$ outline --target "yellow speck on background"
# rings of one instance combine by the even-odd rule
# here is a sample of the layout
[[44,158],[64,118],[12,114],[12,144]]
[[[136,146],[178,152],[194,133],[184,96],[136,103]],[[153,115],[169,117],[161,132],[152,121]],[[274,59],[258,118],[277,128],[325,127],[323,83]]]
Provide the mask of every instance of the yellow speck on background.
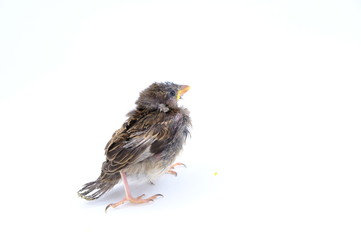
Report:
[[218,172],[214,172],[214,176],[217,176],[218,174]]

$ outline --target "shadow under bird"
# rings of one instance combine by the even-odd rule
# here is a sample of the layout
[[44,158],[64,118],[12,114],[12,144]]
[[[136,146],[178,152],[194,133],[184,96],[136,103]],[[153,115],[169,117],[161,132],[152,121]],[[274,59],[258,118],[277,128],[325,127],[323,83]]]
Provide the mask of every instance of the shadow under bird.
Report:
[[191,125],[191,121],[189,115],[189,111],[185,108],[178,106],[178,100],[191,88],[186,85],[179,85],[168,82],[163,83],[153,83],[146,89],[141,92],[136,104],[136,109],[127,114],[128,118],[121,128],[115,131],[110,140],[106,145],[105,152],[106,159],[102,165],[101,173],[97,180],[86,184],[78,191],[79,196],[87,200],[93,200],[98,198],[111,189],[120,181],[122,181],[125,189],[125,196],[121,201],[107,205],[106,210],[110,207],[114,208],[127,202],[136,203],[147,203],[162,195],[157,194],[148,198],[144,198],[144,194],[138,197],[133,197],[130,191],[128,182],[128,178],[132,179],[139,182],[147,181],[152,182],[165,173],[169,173],[175,175],[174,167],[178,165],[185,165],[181,163],[174,163],[176,157],[180,151],[189,134],[189,129]]

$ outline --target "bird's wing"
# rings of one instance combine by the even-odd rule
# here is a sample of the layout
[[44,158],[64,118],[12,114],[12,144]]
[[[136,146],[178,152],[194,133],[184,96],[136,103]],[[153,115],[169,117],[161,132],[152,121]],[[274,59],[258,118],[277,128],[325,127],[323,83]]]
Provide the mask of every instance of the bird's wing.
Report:
[[112,173],[117,172],[129,164],[139,162],[159,152],[163,148],[165,144],[169,143],[169,139],[171,139],[174,133],[172,125],[172,118],[161,112],[156,112],[158,113],[149,114],[137,120],[128,120],[129,125],[125,124],[122,128],[116,131],[111,139],[106,146],[105,151],[107,160],[103,165],[103,173]]

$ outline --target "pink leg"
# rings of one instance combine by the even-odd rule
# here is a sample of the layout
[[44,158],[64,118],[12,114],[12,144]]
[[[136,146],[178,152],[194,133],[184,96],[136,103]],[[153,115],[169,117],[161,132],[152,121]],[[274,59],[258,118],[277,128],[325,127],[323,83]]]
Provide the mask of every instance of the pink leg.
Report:
[[115,208],[127,202],[136,203],[138,204],[151,202],[152,201],[158,197],[164,195],[158,194],[154,195],[151,197],[144,199],[142,198],[146,195],[144,194],[143,194],[137,197],[136,198],[132,197],[128,183],[126,175],[122,170],[120,173],[124,185],[125,193],[126,196],[120,201],[116,203],[110,204],[106,207],[105,212],[110,207]]
[[171,175],[177,176],[177,172],[172,170],[176,167],[174,166],[182,166],[186,167],[186,165],[182,163],[174,163],[176,164],[172,164],[169,169],[166,173],[173,174]]

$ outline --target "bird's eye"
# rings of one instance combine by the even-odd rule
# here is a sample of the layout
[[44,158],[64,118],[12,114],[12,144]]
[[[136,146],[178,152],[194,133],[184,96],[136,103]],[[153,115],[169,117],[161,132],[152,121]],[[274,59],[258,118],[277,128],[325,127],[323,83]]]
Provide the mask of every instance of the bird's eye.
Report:
[[170,93],[171,96],[175,96],[176,94],[176,93],[173,89]]

